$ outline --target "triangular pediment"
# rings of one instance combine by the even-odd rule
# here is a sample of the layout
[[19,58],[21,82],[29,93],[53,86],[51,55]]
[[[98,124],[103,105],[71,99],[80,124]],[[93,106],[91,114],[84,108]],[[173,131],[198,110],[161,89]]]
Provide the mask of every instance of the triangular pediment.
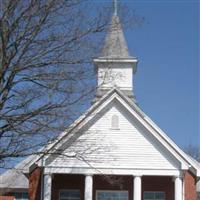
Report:
[[[100,169],[104,168],[109,169],[128,169],[133,170],[139,168],[151,169],[155,171],[167,169],[171,175],[179,173],[179,170],[186,170],[190,169],[194,174],[200,175],[199,171],[200,167],[179,148],[176,145],[146,114],[130,99],[122,92],[116,88],[112,89],[95,103],[91,106],[89,110],[73,123],[66,132],[63,132],[54,143],[47,146],[45,152],[45,156],[42,156],[36,163],[50,169],[54,169],[56,173],[58,169],[64,168],[64,173],[70,173],[75,170],[75,173],[79,173],[85,169]],[[111,122],[110,119],[114,112],[120,117],[119,122],[120,126],[118,130],[113,130],[110,126]],[[170,171],[176,170],[177,173],[171,173]],[[109,174],[113,172],[105,172]],[[117,173],[123,173],[121,171]]]
[[[109,104],[108,104],[83,127],[76,133],[77,137],[75,137],[71,144],[67,143],[62,146],[62,153],[53,159],[49,159],[48,164],[53,167],[59,166],[66,167],[87,167],[91,166],[95,168],[108,168],[151,169],[169,169],[173,170],[181,167],[179,162],[147,131],[126,109],[115,97]],[[117,129],[112,127],[112,117],[117,115],[119,124]]]
[[[123,99],[123,94],[117,90],[113,90],[94,105],[84,117],[77,121],[77,125],[71,133],[61,139],[62,142],[59,142],[56,147],[58,154],[49,156],[46,160],[46,165],[53,167],[59,166],[68,167],[90,167],[99,168],[103,167],[110,168],[129,168],[134,169],[138,168],[155,169],[181,169],[183,166],[183,161],[178,158],[167,148],[163,144],[160,139],[155,137],[152,133],[143,123],[144,114],[134,102],[127,98]],[[117,115],[119,118],[119,129],[112,129],[111,124],[111,119],[113,115]]]

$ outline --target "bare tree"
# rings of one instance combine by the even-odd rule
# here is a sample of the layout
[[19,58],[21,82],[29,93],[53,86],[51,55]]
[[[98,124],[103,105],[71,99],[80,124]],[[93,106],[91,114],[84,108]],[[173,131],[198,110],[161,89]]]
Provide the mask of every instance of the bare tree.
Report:
[[[19,157],[29,155],[55,137],[69,125],[85,107],[85,100],[91,95],[95,88],[93,70],[90,62],[99,50],[99,43],[102,37],[100,33],[103,32],[110,20],[110,7],[107,10],[95,9],[93,1],[77,0],[0,0],[0,168],[4,164],[6,159]],[[133,24],[142,22],[134,15],[130,16],[126,9],[126,19],[131,18]]]
[[189,145],[184,148],[184,151],[193,158],[199,162],[200,162],[200,148],[197,146],[189,144]]
[[56,136],[58,132],[64,130],[69,123],[76,115],[76,109],[80,109],[84,99],[90,95],[93,88],[91,77],[92,69],[91,71],[90,61],[97,51],[99,34],[104,30],[106,23],[106,15],[102,16],[100,11],[98,15],[88,11],[89,3],[79,0],[18,0],[14,1],[10,0],[0,0],[0,165],[8,158],[28,155],[44,143]]

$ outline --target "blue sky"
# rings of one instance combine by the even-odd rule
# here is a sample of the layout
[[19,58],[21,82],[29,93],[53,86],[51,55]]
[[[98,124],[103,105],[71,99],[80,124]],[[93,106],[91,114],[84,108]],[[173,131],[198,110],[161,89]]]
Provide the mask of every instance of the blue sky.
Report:
[[139,58],[138,70],[134,78],[134,84],[136,97],[139,105],[147,115],[163,129],[171,139],[173,139],[179,146],[183,147],[190,144],[200,146],[200,129],[199,124],[200,120],[199,116],[200,110],[199,103],[200,97],[199,93],[200,87],[199,79],[200,75],[199,67],[200,45],[199,31],[200,27],[200,2],[197,0],[155,0],[151,1],[143,0],[125,0],[121,3],[126,3],[130,9],[134,9],[138,15],[143,16],[145,20],[144,24],[140,27],[126,31],[125,34],[129,48],[130,54]]

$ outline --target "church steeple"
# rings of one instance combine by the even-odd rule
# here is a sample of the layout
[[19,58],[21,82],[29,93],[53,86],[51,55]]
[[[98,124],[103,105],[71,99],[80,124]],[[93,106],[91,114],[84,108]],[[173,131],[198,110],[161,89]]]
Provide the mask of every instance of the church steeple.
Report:
[[109,25],[107,34],[105,40],[104,44],[101,46],[103,47],[100,56],[96,59],[94,59],[95,66],[97,67],[98,75],[98,93],[102,94],[111,89],[116,87],[132,97],[134,96],[133,91],[133,75],[136,71],[137,63],[137,59],[130,56],[127,45],[122,28],[118,15],[117,6],[117,0],[113,0],[113,13],[110,25]]
[[120,22],[119,18],[117,15],[113,15],[111,21],[111,23],[106,36],[104,45],[103,46],[102,53],[101,57],[106,58],[118,58],[116,59],[123,58],[130,58],[129,54],[128,49],[122,28]]
[[126,42],[122,28],[118,15],[118,4],[117,0],[113,0],[113,13],[110,25],[108,29],[107,36],[106,34],[105,42],[103,46],[101,57],[106,58],[117,58],[115,59],[124,58],[130,58],[127,45]]

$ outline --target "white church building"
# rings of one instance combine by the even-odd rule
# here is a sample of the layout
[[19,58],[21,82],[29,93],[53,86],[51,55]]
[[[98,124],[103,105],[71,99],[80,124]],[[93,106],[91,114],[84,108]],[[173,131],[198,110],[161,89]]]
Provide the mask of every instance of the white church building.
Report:
[[[111,22],[100,57],[94,59],[94,64],[97,70],[98,88],[95,98],[91,107],[70,126],[67,131],[62,133],[54,143],[46,147],[47,154],[38,158],[33,157],[24,163],[30,163],[24,168],[24,172],[28,178],[27,181],[27,188],[17,188],[17,183],[4,193],[1,191],[2,195],[1,200],[11,199],[15,192],[28,191],[30,200],[196,200],[196,184],[200,177],[200,164],[182,151],[140,108],[135,101],[133,83],[133,77],[136,72],[138,60],[134,57],[130,56],[119,18],[116,11],[112,17]],[[0,188],[4,187],[8,189],[9,177],[7,174],[7,187],[5,182],[0,184]]]

